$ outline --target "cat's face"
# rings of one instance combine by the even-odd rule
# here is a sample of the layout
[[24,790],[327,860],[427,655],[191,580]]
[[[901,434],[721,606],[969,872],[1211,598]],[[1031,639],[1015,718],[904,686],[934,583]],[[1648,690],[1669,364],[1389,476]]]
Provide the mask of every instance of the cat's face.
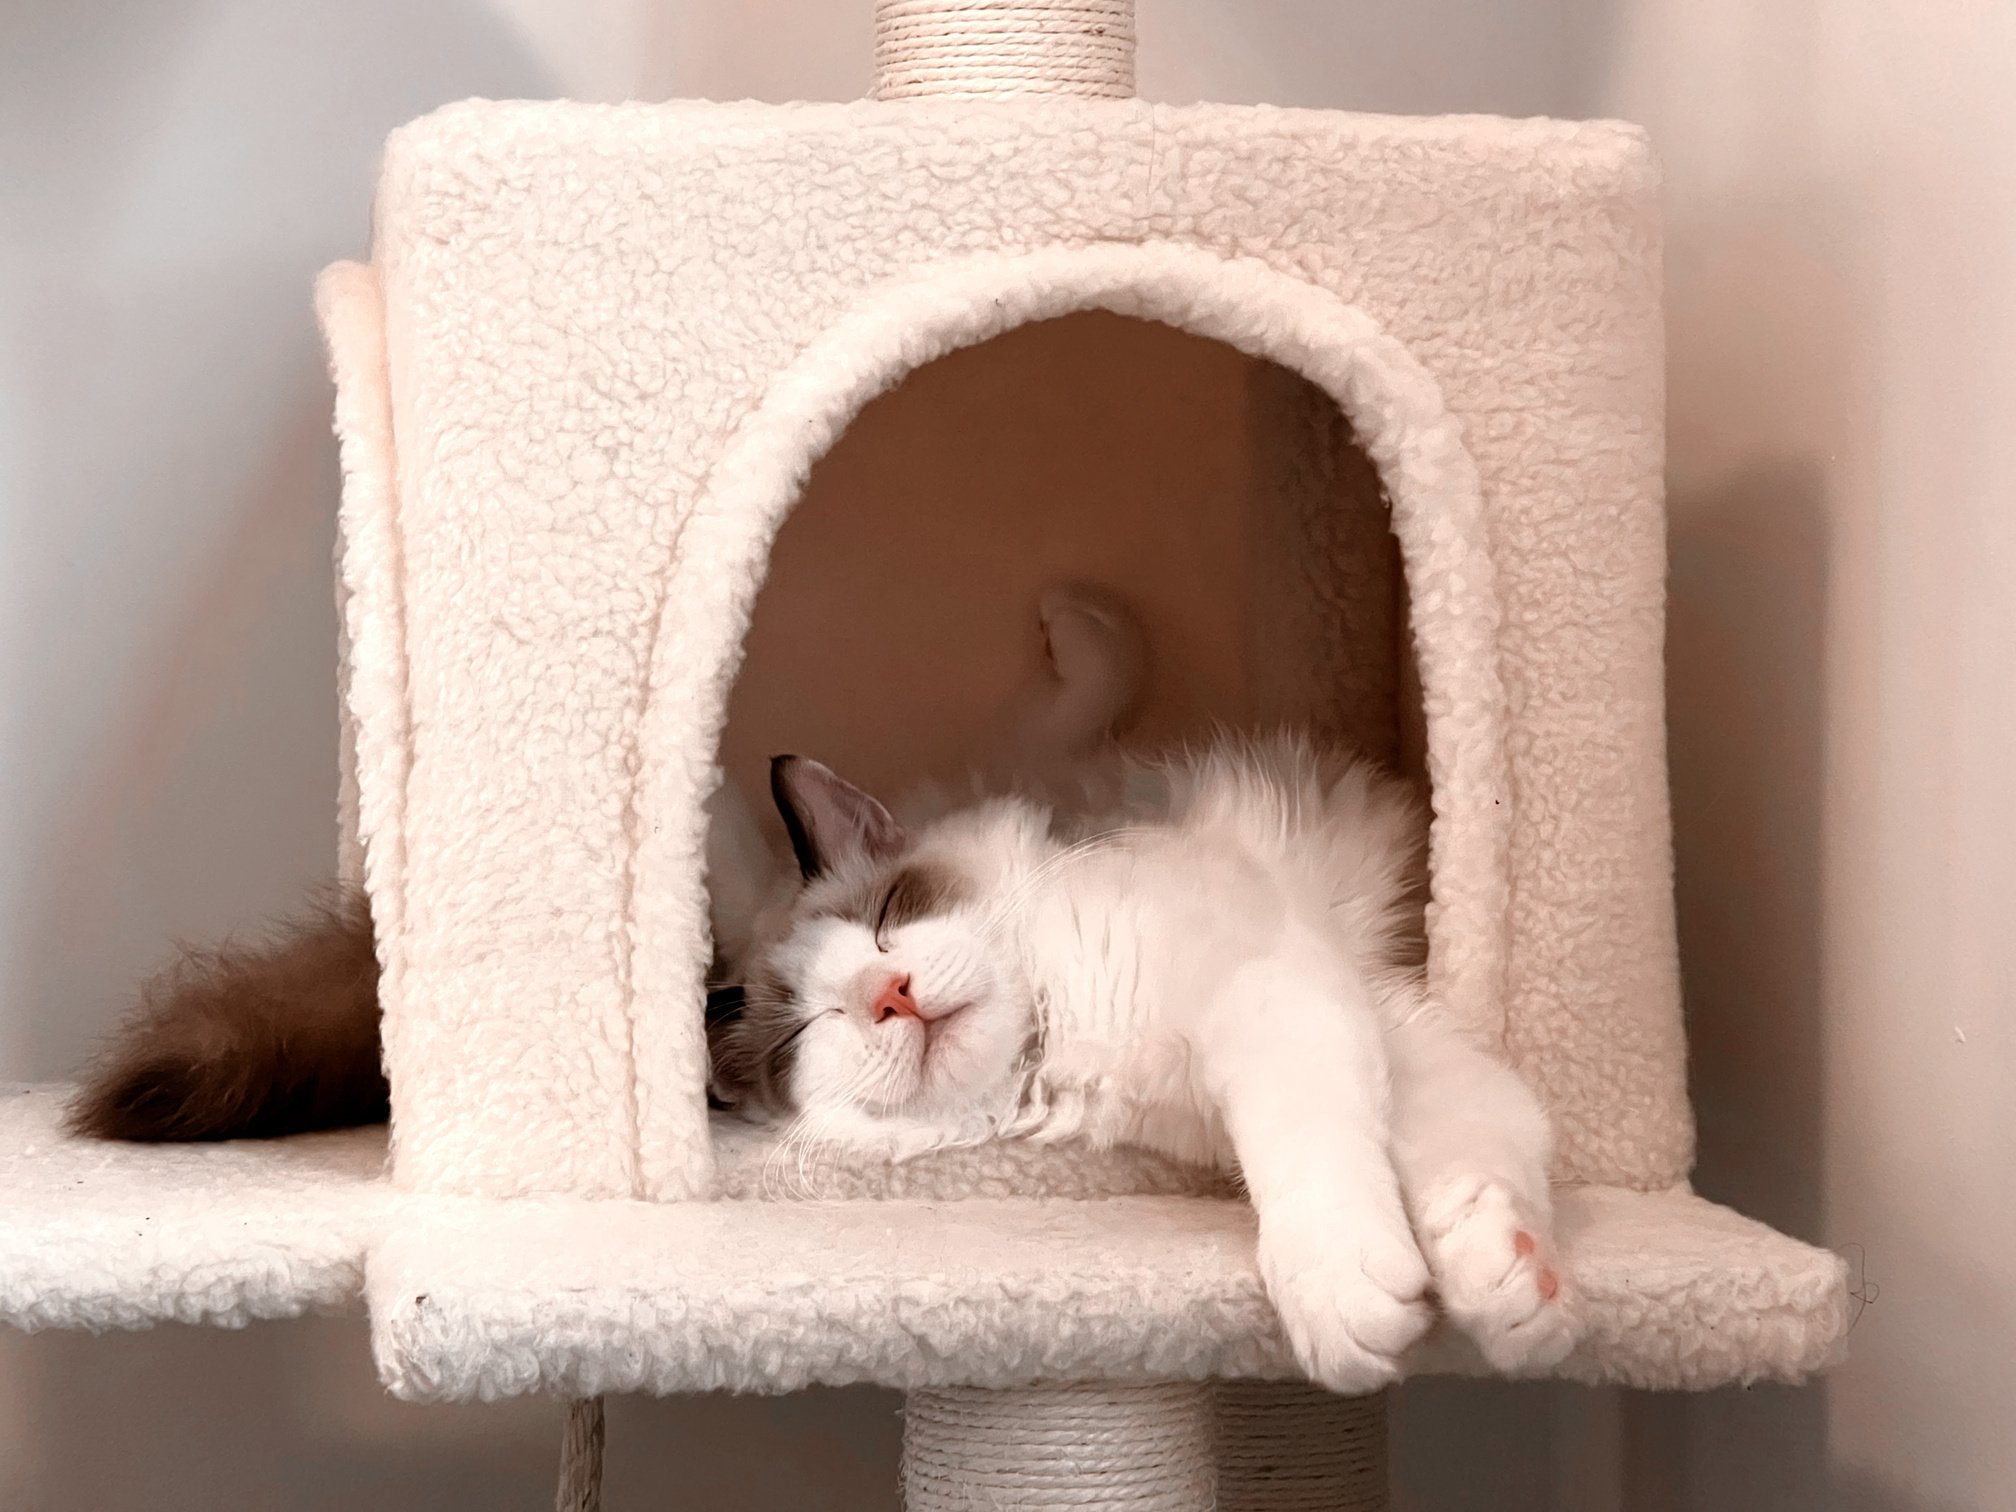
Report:
[[1013,825],[996,835],[984,824],[934,827],[915,837],[905,834],[881,804],[814,761],[784,756],[773,766],[773,788],[805,880],[787,912],[765,930],[747,974],[741,1013],[710,1030],[716,1094],[728,1103],[813,1115],[842,1113],[955,1122],[1006,1092],[1028,1045],[1033,1017],[1029,991],[1002,923],[1014,873]]

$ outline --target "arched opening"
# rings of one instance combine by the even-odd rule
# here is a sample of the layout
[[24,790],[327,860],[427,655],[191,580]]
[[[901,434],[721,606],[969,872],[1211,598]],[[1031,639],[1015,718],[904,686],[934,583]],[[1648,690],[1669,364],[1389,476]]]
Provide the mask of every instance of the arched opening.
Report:
[[[1159,664],[1140,735],[1178,736],[1213,718],[1240,725],[1298,720],[1427,774],[1433,790],[1428,977],[1455,1014],[1487,1038],[1501,1025],[1509,806],[1494,576],[1476,470],[1432,376],[1361,311],[1278,270],[1175,245],[1097,244],[951,263],[867,292],[810,341],[742,420],[679,529],[639,726],[629,972],[639,1165],[646,1196],[694,1195],[712,1179],[699,1021],[707,897],[692,860],[702,851],[717,750],[753,799],[768,755],[797,747],[882,786],[963,760],[978,710],[997,707],[992,680],[1035,652],[1033,592],[1065,569],[1135,596]],[[908,618],[888,612],[891,582],[916,590]],[[864,700],[894,687],[901,705],[876,716]],[[1031,485],[1056,489],[1031,527]],[[970,414],[963,434],[945,423],[944,405]]]
[[818,463],[773,544],[729,703],[721,754],[728,777],[759,799],[770,754],[807,751],[884,793],[988,763],[1001,707],[1038,656],[1035,602],[1058,580],[1090,580],[1118,591],[1143,619],[1150,654],[1143,700],[1130,735],[1150,746],[1198,735],[1219,724],[1242,730],[1294,723],[1419,776],[1424,755],[1400,559],[1379,474],[1330,396],[1282,366],[1164,324],[1092,310],[1032,323],[926,363],[865,407]]

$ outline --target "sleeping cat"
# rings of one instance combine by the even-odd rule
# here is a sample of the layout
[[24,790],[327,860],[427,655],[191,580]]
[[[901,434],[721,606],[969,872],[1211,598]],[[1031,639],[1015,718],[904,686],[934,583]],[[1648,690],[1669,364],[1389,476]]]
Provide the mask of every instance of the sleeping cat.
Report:
[[1342,1392],[1366,1392],[1397,1377],[1399,1357],[1430,1323],[1430,1292],[1497,1370],[1518,1373],[1558,1364],[1575,1341],[1570,1302],[1551,1248],[1547,1121],[1515,1074],[1465,1041],[1422,988],[1408,945],[1424,823],[1408,795],[1364,765],[1287,736],[1248,744],[1227,740],[1160,762],[1110,761],[1111,806],[1076,816],[1028,796],[987,799],[913,826],[814,760],[779,757],[772,782],[804,879],[793,901],[758,931],[741,1014],[712,1025],[715,1096],[756,1115],[794,1117],[800,1136],[881,1146],[899,1155],[1002,1136],[1126,1143],[1238,1171],[1258,1212],[1261,1270],[1300,1363],[1313,1379]]

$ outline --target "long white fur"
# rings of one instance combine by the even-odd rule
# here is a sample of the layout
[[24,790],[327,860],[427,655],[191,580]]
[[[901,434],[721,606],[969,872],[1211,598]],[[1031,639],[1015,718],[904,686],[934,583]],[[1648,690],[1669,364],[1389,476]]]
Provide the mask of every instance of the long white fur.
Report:
[[[1240,1172],[1260,1218],[1261,1268],[1304,1370],[1333,1389],[1368,1392],[1392,1380],[1431,1318],[1431,1295],[1501,1372],[1537,1371],[1559,1362],[1574,1342],[1574,1312],[1551,1246],[1547,1117],[1511,1069],[1471,1044],[1426,996],[1404,950],[1425,827],[1419,803],[1369,766],[1287,735],[1257,743],[1226,739],[1157,763],[1094,754],[1134,699],[1144,656],[1130,611],[1097,589],[1057,589],[1041,603],[1049,668],[1011,704],[1022,731],[1014,759],[1051,780],[1075,763],[1079,813],[1020,795],[943,808],[907,836],[903,860],[958,876],[969,891],[955,904],[885,932],[833,917],[786,918],[765,953],[803,1018],[787,1082],[796,1118],[777,1150],[782,1174],[834,1143],[874,1143],[897,1157],[994,1136],[1127,1143]],[[918,1012],[879,1019],[872,1004],[892,978],[908,978]]]
[[[1502,1372],[1539,1371],[1563,1359],[1575,1340],[1571,1295],[1552,1252],[1547,1119],[1518,1076],[1460,1036],[1402,961],[1424,818],[1407,792],[1364,765],[1288,736],[1252,743],[1226,739],[1162,762],[1110,761],[1114,805],[1068,818],[1030,798],[999,798],[947,812],[909,835],[903,859],[953,872],[971,891],[959,904],[884,933],[831,917],[800,920],[769,954],[807,1019],[790,1072],[796,1143],[873,1142],[899,1156],[992,1136],[1128,1143],[1239,1171],[1259,1212],[1262,1269],[1300,1360],[1313,1378],[1339,1391],[1366,1392],[1397,1378],[1403,1354],[1432,1321],[1431,1295]],[[878,1021],[869,1006],[887,981],[908,977],[919,1012]]]
[[[898,1154],[993,1135],[1135,1144],[1240,1171],[1260,1214],[1263,1270],[1304,1366],[1335,1390],[1368,1391],[1398,1374],[1401,1355],[1429,1323],[1428,1288],[1501,1370],[1552,1366],[1574,1342],[1571,1310],[1550,1256],[1546,1120],[1518,1078],[1462,1039],[1394,961],[1418,823],[1410,803],[1361,765],[1328,766],[1306,745],[1287,739],[1251,746],[1223,744],[1152,770],[1170,789],[1168,812],[1157,821],[1130,812],[1088,844],[1054,839],[1050,813],[1032,802],[1004,800],[960,812],[923,830],[906,855],[956,869],[978,886],[972,901],[888,934],[825,918],[791,932],[775,958],[809,1016],[791,1088],[817,1138],[887,1143]],[[893,973],[910,977],[922,1017],[876,1023],[859,1009]]]

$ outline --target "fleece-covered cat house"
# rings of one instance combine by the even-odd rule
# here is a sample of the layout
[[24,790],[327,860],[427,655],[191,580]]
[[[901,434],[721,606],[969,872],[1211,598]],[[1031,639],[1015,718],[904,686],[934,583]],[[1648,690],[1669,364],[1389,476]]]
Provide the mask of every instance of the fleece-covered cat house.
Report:
[[[1271,1507],[1377,1504],[1376,1410],[1295,1388],[1252,1259],[1251,1213],[1210,1181],[1148,1160],[1003,1146],[889,1167],[829,1160],[779,1176],[760,1133],[710,1121],[704,1089],[705,804],[773,749],[807,749],[878,782],[940,769],[985,736],[982,712],[1025,655],[1037,588],[1067,575],[1110,583],[1138,605],[1155,652],[1143,734],[1298,721],[1426,776],[1433,791],[1428,971],[1445,1000],[1540,1091],[1557,1125],[1562,1238],[1588,1324],[1566,1376],[1657,1388],[1803,1376],[1832,1357],[1848,1316],[1842,1263],[1693,1196],[1672,907],[1662,705],[1662,358],[1656,170],[1640,132],[1620,124],[1385,117],[1132,99],[1132,8],[1123,0],[880,0],[878,96],[853,104],[460,104],[398,131],[385,154],[371,262],[330,269],[318,294],[339,390],[346,870],[368,886],[382,953],[393,1119],[388,1178],[373,1134],[182,1150],[86,1147],[54,1133],[54,1093],[8,1099],[0,1312],[27,1327],[227,1323],[366,1302],[384,1380],[411,1399],[794,1388],[863,1380],[906,1388],[910,1506]],[[1464,1366],[1453,1346],[1430,1344],[1421,1368]]]

